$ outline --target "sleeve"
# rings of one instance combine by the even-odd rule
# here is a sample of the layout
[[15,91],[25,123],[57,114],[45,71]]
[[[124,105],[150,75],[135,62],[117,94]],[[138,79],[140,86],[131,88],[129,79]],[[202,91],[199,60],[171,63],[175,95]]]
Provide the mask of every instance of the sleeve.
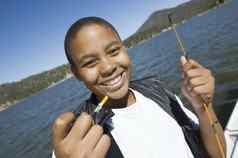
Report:
[[184,111],[189,118],[197,124],[199,124],[199,122],[197,116],[185,107],[182,102],[180,98],[176,95],[175,96],[175,97],[183,111]]

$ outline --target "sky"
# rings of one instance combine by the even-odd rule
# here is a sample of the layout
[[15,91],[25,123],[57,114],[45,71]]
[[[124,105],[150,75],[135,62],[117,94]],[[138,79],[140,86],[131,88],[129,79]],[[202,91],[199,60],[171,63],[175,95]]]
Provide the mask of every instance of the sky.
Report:
[[123,39],[127,38],[137,30],[153,12],[159,10],[176,6],[189,0],[106,0],[23,0],[0,0],[0,84],[18,81],[31,75],[54,68],[68,62],[65,57],[63,43],[65,34],[70,25],[80,18],[88,16],[98,16],[105,19],[114,25]]

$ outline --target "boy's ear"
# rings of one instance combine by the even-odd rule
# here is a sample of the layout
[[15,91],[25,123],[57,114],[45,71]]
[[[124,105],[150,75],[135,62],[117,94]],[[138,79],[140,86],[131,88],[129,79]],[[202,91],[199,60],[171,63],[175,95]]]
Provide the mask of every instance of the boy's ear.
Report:
[[71,65],[70,67],[71,71],[76,78],[80,80],[81,80],[80,75],[79,75],[76,67]]

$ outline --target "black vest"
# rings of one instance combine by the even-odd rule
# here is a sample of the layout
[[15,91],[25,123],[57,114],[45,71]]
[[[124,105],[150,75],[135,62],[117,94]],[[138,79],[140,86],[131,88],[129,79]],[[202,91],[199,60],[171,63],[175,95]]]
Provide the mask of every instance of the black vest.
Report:
[[[130,87],[135,90],[139,91],[140,93],[156,102],[158,105],[172,117],[174,118],[182,129],[186,140],[195,158],[209,158],[208,154],[202,142],[199,130],[199,126],[196,125],[185,113],[180,106],[175,97],[174,94],[167,89],[165,87],[161,82],[156,76],[152,76],[145,78],[141,79],[130,82]],[[73,112],[78,115],[82,112],[86,112],[92,115],[96,123],[100,124],[104,127],[104,131],[111,137],[111,141],[112,143],[107,155],[107,158],[124,158],[117,144],[113,138],[110,132],[110,127],[105,122],[115,114],[109,109],[102,109],[96,116],[93,112],[97,104],[96,96],[92,94],[90,98],[87,101],[80,105],[80,107]]]

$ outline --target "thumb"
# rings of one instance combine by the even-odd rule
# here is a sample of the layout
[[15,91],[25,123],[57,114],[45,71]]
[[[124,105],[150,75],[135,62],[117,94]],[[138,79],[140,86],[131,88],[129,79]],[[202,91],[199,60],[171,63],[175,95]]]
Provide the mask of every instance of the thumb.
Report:
[[61,114],[55,121],[53,125],[52,131],[53,135],[53,141],[54,145],[57,144],[63,140],[67,135],[69,131],[70,125],[75,119],[75,115],[71,112],[68,112]]
[[194,60],[190,59],[189,58],[189,62],[193,68],[203,68],[203,66]]
[[180,61],[182,66],[182,70],[185,72],[189,70],[190,68],[191,70],[191,65],[189,61],[184,57],[186,56],[181,56]]
[[182,65],[184,66],[187,62],[187,61],[185,57],[186,56],[181,56],[180,60]]

